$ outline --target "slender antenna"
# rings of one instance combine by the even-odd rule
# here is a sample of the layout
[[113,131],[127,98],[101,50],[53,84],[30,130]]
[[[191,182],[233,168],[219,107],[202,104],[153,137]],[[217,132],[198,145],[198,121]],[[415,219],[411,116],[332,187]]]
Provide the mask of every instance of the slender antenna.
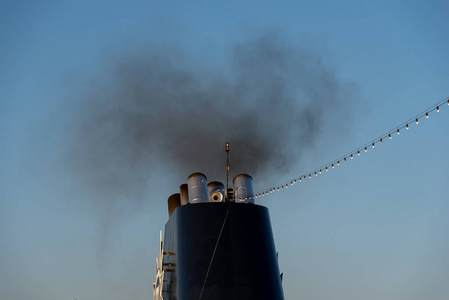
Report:
[[230,152],[229,146],[229,142],[227,142],[225,143],[226,159],[226,184],[225,197],[227,201],[228,199],[228,190],[229,172],[230,168],[229,159],[229,150]]

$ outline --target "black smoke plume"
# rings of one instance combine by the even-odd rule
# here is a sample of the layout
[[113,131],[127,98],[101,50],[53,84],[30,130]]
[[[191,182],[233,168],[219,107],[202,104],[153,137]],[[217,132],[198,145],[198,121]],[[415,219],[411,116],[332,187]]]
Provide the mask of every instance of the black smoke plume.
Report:
[[82,107],[83,114],[76,117],[80,124],[72,151],[72,160],[79,176],[86,184],[98,191],[105,191],[112,195],[131,196],[144,191],[147,181],[161,164],[176,172],[182,179],[194,172],[203,172],[211,180],[224,181],[224,142],[231,142],[231,169],[234,175],[245,172],[257,178],[264,178],[288,171],[292,163],[299,160],[302,152],[313,145],[326,121],[340,115],[355,99],[348,85],[340,82],[333,70],[325,66],[319,56],[299,46],[272,35],[266,35],[234,46],[229,59],[221,68],[207,68],[191,59],[186,58],[181,51],[171,48],[149,51],[144,55],[139,55],[116,62],[106,77],[98,80]]

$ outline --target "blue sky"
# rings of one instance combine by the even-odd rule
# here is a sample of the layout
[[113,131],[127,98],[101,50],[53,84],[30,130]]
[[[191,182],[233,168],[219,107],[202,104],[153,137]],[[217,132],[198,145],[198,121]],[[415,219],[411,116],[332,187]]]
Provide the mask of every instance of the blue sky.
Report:
[[[0,299],[151,299],[159,233],[167,219],[166,199],[187,179],[178,174],[173,163],[163,161],[153,165],[143,195],[127,202],[126,197],[108,202],[79,183],[79,174],[73,172],[68,154],[77,140],[72,128],[83,121],[83,101],[86,95],[115,92],[114,86],[108,85],[110,67],[137,55],[158,49],[175,48],[193,63],[213,73],[226,74],[231,50],[234,46],[267,34],[279,36],[318,59],[323,67],[355,94],[351,107],[322,108],[327,117],[315,142],[304,149],[300,157],[286,157],[291,167],[283,173],[254,181],[257,190],[286,181],[341,156],[387,131],[449,95],[448,22],[449,4],[444,1],[377,1],[365,4],[358,1],[218,1],[212,2],[154,1],[37,1],[2,1],[0,8]],[[449,242],[448,193],[449,105],[400,135],[320,177],[258,201],[270,211],[286,299],[448,299]],[[197,169],[182,171],[188,175]]]

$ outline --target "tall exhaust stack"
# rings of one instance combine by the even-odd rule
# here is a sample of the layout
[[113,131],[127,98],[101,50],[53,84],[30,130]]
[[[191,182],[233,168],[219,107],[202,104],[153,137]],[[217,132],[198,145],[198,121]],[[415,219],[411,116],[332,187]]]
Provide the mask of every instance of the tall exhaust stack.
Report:
[[181,200],[180,195],[181,194],[177,193],[172,195],[168,198],[168,209],[169,219],[173,213],[175,209],[181,205]]
[[236,203],[253,203],[254,205],[253,188],[253,181],[252,177],[246,174],[240,174],[236,176],[235,176],[233,180],[234,192],[234,198]]
[[185,205],[189,203],[188,189],[188,185],[186,184],[182,184],[180,187],[181,205]]
[[198,203],[210,202],[209,201],[209,199],[207,191],[207,179],[205,175],[201,173],[194,173],[189,176],[187,180],[188,190],[189,203],[193,204]]

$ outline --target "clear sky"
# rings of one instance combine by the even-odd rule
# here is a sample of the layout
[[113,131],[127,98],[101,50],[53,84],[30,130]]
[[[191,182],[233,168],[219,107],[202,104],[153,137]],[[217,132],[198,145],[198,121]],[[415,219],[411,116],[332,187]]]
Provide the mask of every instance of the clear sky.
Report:
[[[261,141],[266,129],[258,116],[269,117],[264,100],[275,111],[278,104],[310,104],[310,115],[318,128],[308,140],[309,130],[317,127],[296,127],[298,117],[289,113],[290,109],[278,110],[271,128],[288,129],[288,134],[275,132],[274,144],[265,145],[288,166],[279,171],[278,160],[270,156],[261,177],[254,176],[256,191],[294,178],[368,142],[449,95],[449,3],[446,1],[0,1],[0,299],[151,299],[160,230],[163,229],[167,218],[166,200],[192,172],[207,170],[183,170],[161,153],[175,147],[183,152],[183,146],[160,139],[164,129],[172,120],[170,110],[175,110],[186,92],[175,89],[164,105],[166,93],[178,84],[170,83],[168,90],[147,81],[165,74],[165,65],[157,69],[152,52],[175,63],[166,65],[188,71],[197,82],[194,90],[205,102],[215,101],[205,95],[250,95],[252,101],[233,109],[246,111],[244,106],[251,103],[252,133]],[[281,271],[283,272],[285,299],[449,299],[449,106],[327,174],[256,202],[269,207]],[[105,158],[88,146],[117,128],[139,128],[140,123],[119,113],[120,126],[107,130],[117,105],[122,105],[122,92],[138,110],[144,108],[151,112],[137,112],[144,127],[150,125],[158,130],[141,131],[147,151],[125,148],[147,158],[120,159],[123,141],[106,145],[102,149],[114,147]],[[139,94],[133,95],[135,82],[137,87],[149,87],[148,95],[160,95],[149,107],[139,105]],[[260,57],[246,74],[254,53],[262,53],[261,37],[269,37],[266,49],[283,50],[265,59]],[[278,102],[264,91],[272,91],[273,78],[282,78],[287,96]],[[149,66],[159,71],[153,77],[139,77],[136,68]],[[269,78],[268,88],[248,88]],[[226,137],[218,136],[218,144],[224,144]],[[240,157],[237,149],[232,153],[231,159]],[[117,175],[112,181],[104,173]],[[240,68],[230,67],[237,59]],[[105,163],[113,157],[120,162]],[[269,66],[272,61],[276,66],[276,72]],[[250,50],[250,55],[235,55]],[[224,84],[211,88],[216,81]],[[168,116],[167,123],[158,115]],[[224,157],[217,157],[219,166]]]

